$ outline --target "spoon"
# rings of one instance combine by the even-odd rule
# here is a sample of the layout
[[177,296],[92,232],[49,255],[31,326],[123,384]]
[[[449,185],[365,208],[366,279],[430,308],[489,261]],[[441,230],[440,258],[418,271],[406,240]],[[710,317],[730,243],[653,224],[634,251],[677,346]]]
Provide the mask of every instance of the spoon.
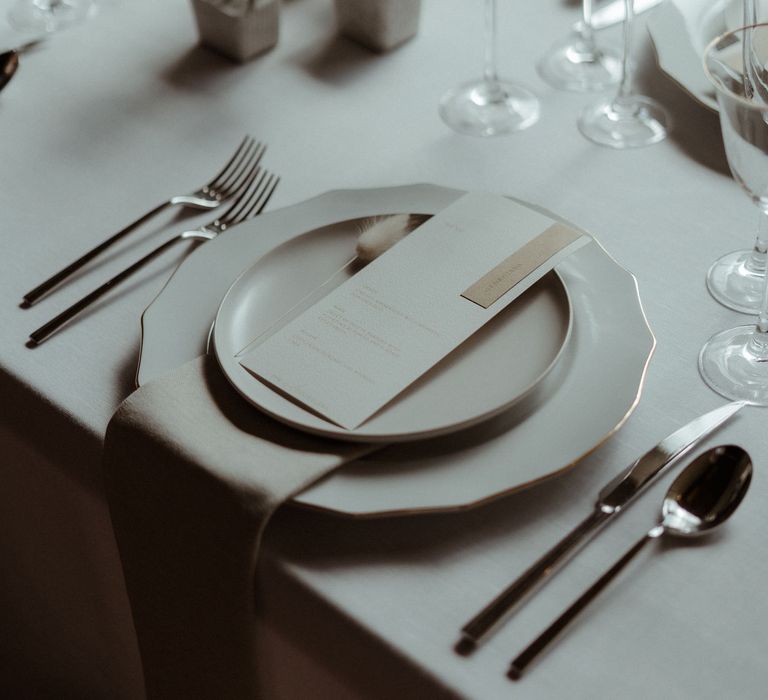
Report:
[[511,679],[518,680],[528,666],[577,616],[637,554],[647,542],[657,539],[666,534],[683,538],[702,535],[725,522],[737,508],[746,493],[751,479],[752,469],[751,459],[745,450],[736,446],[721,446],[710,449],[691,462],[671,485],[663,501],[660,522],[652,528],[558,618],[512,661],[508,674]]
[[0,53],[0,90],[2,90],[8,83],[16,72],[19,65],[19,55],[39,44],[41,39],[31,41],[16,48]]

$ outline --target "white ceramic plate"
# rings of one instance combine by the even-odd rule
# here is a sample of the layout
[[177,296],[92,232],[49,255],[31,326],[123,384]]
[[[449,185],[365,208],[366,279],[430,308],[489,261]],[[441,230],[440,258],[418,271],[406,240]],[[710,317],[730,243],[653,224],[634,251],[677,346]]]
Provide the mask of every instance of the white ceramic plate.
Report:
[[705,76],[702,61],[704,50],[711,40],[723,33],[742,24],[742,0],[668,0],[649,14],[647,21],[648,30],[652,38],[660,68],[665,73],[701,104],[716,111],[718,109],[714,90]]
[[[529,485],[572,466],[616,431],[636,406],[655,341],[645,319],[633,276],[621,267],[595,242],[579,250],[557,269],[571,299],[573,328],[561,360],[538,387],[510,410],[469,429],[435,439],[384,448],[367,459],[348,464],[294,498],[296,503],[345,515],[364,517],[466,508]],[[464,193],[425,184],[383,189],[336,191],[259,217],[202,246],[189,255],[142,317],[142,354],[136,381],[142,384],[202,354],[220,302],[233,280],[272,248],[310,230],[377,212],[381,214],[409,212],[437,213]]]
[[269,388],[241,366],[236,355],[256,337],[273,333],[298,314],[287,313],[321,285],[320,294],[310,298],[313,304],[353,275],[348,269],[332,278],[332,284],[323,284],[349,260],[366,219],[353,219],[317,229],[290,240],[261,258],[234,283],[224,298],[215,321],[212,347],[225,376],[245,399],[273,417],[296,428],[336,439],[370,442],[393,442],[428,438],[469,427],[507,409],[523,398],[552,370],[566,343],[570,330],[571,310],[566,290],[556,273],[546,276],[424,376],[357,429],[348,431],[322,419]]

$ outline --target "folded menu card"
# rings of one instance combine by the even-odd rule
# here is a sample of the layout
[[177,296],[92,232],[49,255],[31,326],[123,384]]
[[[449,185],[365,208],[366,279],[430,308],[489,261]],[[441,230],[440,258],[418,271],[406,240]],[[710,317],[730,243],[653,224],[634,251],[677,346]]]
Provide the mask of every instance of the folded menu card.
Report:
[[358,427],[503,309],[563,259],[592,239],[538,212],[500,196],[483,193],[469,193],[442,211],[332,292],[241,356],[240,363],[252,374],[293,401],[350,430]]

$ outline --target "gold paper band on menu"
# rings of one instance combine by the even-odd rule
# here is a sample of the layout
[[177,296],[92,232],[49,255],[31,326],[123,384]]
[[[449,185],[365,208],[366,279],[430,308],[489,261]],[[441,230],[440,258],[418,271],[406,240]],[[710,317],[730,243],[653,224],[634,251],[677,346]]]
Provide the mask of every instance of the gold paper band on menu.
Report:
[[485,308],[489,307],[528,275],[565,247],[579,239],[583,234],[561,223],[556,223],[524,245],[463,292],[461,296]]

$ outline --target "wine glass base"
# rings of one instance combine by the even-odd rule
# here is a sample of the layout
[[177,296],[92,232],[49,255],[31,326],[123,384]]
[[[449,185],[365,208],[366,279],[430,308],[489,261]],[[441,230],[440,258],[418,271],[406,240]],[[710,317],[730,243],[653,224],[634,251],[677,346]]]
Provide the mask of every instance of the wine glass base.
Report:
[[741,250],[727,254],[714,262],[707,274],[707,287],[711,295],[720,303],[727,308],[752,315],[758,314],[762,300],[764,275],[750,270],[748,264],[752,254],[752,250]]
[[476,136],[492,136],[501,135],[524,129],[532,125],[538,120],[540,112],[539,102],[533,93],[522,87],[506,82],[499,81],[493,82],[476,81],[454,88],[444,95],[440,102],[439,111],[441,117],[448,126],[460,133]]
[[582,114],[578,122],[579,129],[586,138],[598,144],[620,149],[647,146],[663,140],[667,135],[669,119],[664,108],[652,99],[642,96],[628,96],[602,102],[587,108]]
[[555,88],[579,92],[598,91],[603,90],[619,83],[622,75],[622,61],[620,53],[611,49],[589,49],[580,43],[577,36],[560,45],[556,46],[537,63],[537,71],[544,82]]
[[17,0],[8,13],[8,22],[17,31],[28,33],[53,32],[84,20],[90,11],[91,0],[65,0],[47,5],[30,0]]
[[715,334],[702,348],[699,355],[699,371],[705,382],[715,391],[725,397],[734,400],[744,400],[753,405],[768,406],[768,339],[764,355],[757,356],[750,351],[749,342],[755,332],[755,325],[748,325],[734,328]]

